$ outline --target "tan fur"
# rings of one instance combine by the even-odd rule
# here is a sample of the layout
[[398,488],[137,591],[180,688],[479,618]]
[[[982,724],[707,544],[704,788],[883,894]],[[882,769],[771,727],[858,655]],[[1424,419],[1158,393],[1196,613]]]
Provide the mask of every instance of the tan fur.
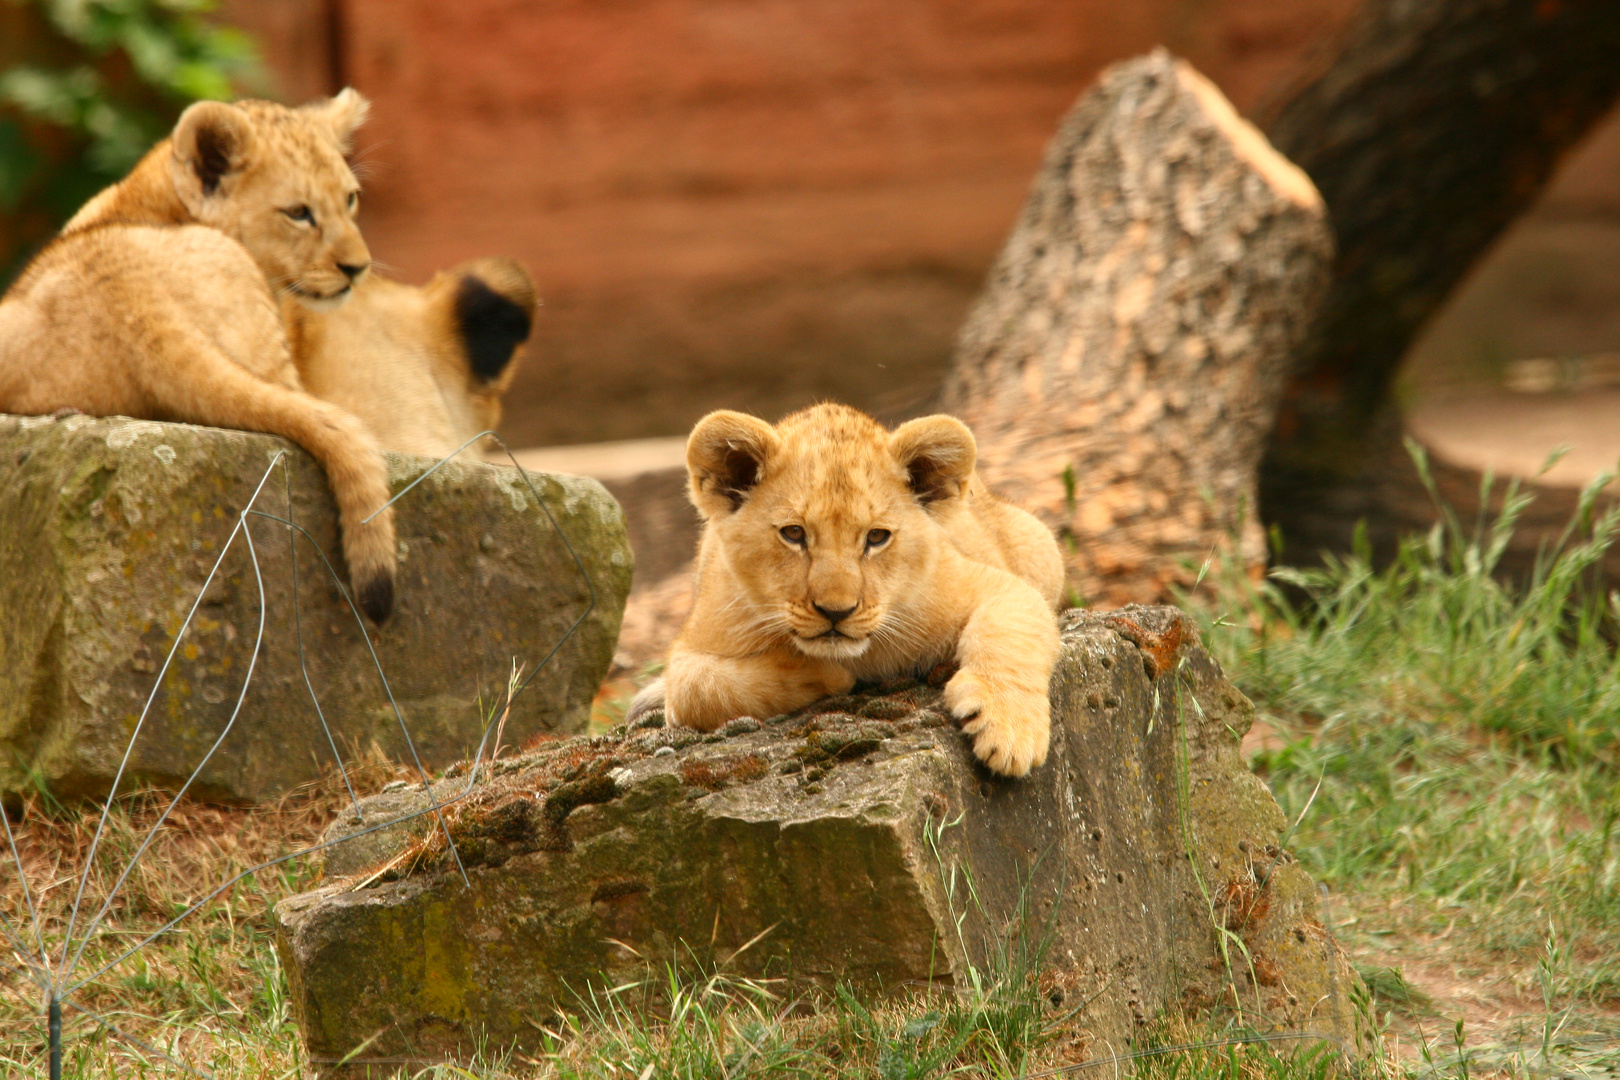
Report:
[[[971,432],[951,416],[933,416],[907,422],[891,433],[857,410],[827,403],[796,413],[773,427],[756,418],[728,411],[710,413],[692,431],[687,450],[691,498],[705,520],[692,613],[672,647],[665,677],[638,696],[633,713],[664,703],[670,722],[709,731],[738,715],[767,716],[798,708],[825,694],[845,692],[857,681],[923,671],[944,661],[960,666],[945,688],[945,702],[973,739],[974,753],[996,772],[1018,777],[1045,761],[1049,742],[1049,682],[1060,644],[1053,614],[1064,581],[1059,550],[1050,532],[1030,515],[990,495],[974,470],[976,451]],[[784,537],[782,530],[803,529],[802,543]],[[887,541],[873,545],[873,530],[887,530]]]
[[363,422],[384,449],[437,458],[450,454],[479,432],[496,428],[501,415],[500,398],[518,367],[511,357],[493,378],[482,378],[471,364],[465,328],[456,303],[459,288],[471,278],[483,283],[531,322],[537,305],[533,281],[521,265],[509,259],[484,258],[439,273],[424,287],[411,286],[370,275],[355,287],[353,298],[336,311],[315,311],[289,300],[283,305],[299,375],[307,391],[350,412]]
[[[297,110],[263,102],[200,102],[184,111],[172,136],[155,146],[124,179],[91,199],[23,273],[0,302],[0,411],[35,414],[71,408],[98,415],[123,415],[260,431],[289,437],[322,461],[339,507],[345,555],[360,603],[375,620],[385,618],[391,607],[396,554],[391,510],[376,514],[389,497],[385,470],[374,441],[355,416],[303,393],[277,307],[281,295],[328,308],[341,303],[371,260],[353,219],[358,185],[343,156],[368,107],[358,93],[349,91]],[[307,207],[309,223],[288,215]]]

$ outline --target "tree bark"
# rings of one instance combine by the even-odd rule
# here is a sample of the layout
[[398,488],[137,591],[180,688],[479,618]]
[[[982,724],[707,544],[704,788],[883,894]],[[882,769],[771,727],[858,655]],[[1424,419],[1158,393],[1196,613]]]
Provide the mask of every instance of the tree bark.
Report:
[[1294,350],[1302,340],[1328,275],[1333,249],[1320,198],[1305,175],[1275,152],[1204,77],[1163,52],[1112,67],[1066,117],[1050,146],[1027,204],[961,334],[945,389],[944,408],[966,420],[978,438],[981,471],[992,489],[1041,517],[1065,539],[1071,584],[1086,601],[1111,603],[1159,598],[1188,577],[1204,554],[1237,536],[1242,560],[1253,568],[1263,564],[1266,548],[1255,510],[1257,467]]
[[1285,393],[1261,471],[1261,518],[1282,528],[1292,559],[1346,546],[1357,521],[1365,518],[1384,542],[1422,519],[1427,501],[1399,444],[1400,425],[1390,392],[1400,361],[1421,328],[1497,236],[1536,199],[1564,155],[1620,97],[1620,4],[1605,0],[1369,0],[1330,65],[1283,104],[1266,126],[1274,145],[1311,175],[1326,202],[1339,247],[1330,288]]

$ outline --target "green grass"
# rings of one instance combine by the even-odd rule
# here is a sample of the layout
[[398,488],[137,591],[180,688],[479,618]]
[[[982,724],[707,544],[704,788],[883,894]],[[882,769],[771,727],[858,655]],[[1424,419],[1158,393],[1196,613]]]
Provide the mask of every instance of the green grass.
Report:
[[[1251,758],[1296,826],[1287,845],[1328,890],[1331,927],[1361,969],[1391,1052],[1354,1070],[1396,1080],[1612,1075],[1620,1065],[1620,665],[1620,601],[1594,585],[1596,568],[1620,525],[1615,512],[1598,513],[1594,490],[1567,536],[1526,582],[1506,586],[1493,573],[1524,500],[1509,489],[1491,522],[1446,521],[1433,533],[1408,540],[1390,566],[1375,569],[1364,552],[1311,571],[1282,570],[1260,585],[1214,573],[1190,602],[1203,620],[1205,641],[1255,702],[1266,739]],[[641,986],[590,996],[546,1031],[542,1052],[419,1071],[421,1077],[682,1078],[1138,1077],[1142,1080],[1325,1080],[1346,1071],[1329,1046],[1273,1041],[1177,1016],[1165,1016],[1128,1048],[1090,1045],[1067,1009],[1043,997],[1037,964],[1015,951],[968,987],[878,1003],[698,970],[650,973],[661,984],[654,1013]],[[87,988],[83,1003],[144,1040],[232,1079],[298,1076],[300,1057],[264,913],[275,900],[312,883],[312,868],[296,861],[224,895],[138,957]],[[115,911],[116,941],[157,926],[230,868],[309,841],[337,803],[328,792],[265,813],[189,807]],[[34,881],[53,883],[45,902],[60,908],[93,820],[36,802],[23,822]],[[69,1077],[180,1075],[80,1018],[70,1029]],[[37,994],[0,991],[0,1074],[43,1075]],[[149,798],[126,801],[113,816],[113,843],[93,880],[100,891],[153,816]],[[598,702],[604,719],[622,707],[622,694]]]
[[[1545,553],[1529,580],[1506,585],[1493,573],[1527,499],[1510,485],[1493,520],[1465,523],[1449,515],[1431,533],[1406,540],[1392,564],[1375,570],[1364,550],[1315,571],[1278,570],[1259,588],[1233,576],[1204,600],[1205,639],[1256,704],[1272,743],[1252,759],[1291,819],[1306,811],[1289,845],[1310,871],[1339,897],[1344,940],[1369,957],[1408,952],[1416,962],[1483,986],[1510,1007],[1529,1001],[1542,1016],[1587,1017],[1608,1030],[1620,996],[1620,754],[1620,659],[1615,648],[1620,598],[1599,588],[1596,572],[1620,525],[1620,511],[1596,512],[1596,483],[1560,544]],[[1382,1004],[1415,1018],[1434,1007],[1395,967],[1367,964]]]

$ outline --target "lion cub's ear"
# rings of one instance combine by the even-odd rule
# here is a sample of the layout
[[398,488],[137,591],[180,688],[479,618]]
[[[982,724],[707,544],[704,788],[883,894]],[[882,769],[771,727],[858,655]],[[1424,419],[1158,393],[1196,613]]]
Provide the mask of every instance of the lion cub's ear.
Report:
[[956,418],[946,415],[934,415],[909,421],[895,430],[890,438],[890,450],[908,475],[911,489],[924,506],[961,495],[973,474],[976,463],[976,443],[969,429]]
[[228,191],[246,163],[253,137],[249,118],[240,110],[224,102],[202,101],[191,105],[181,114],[172,137],[172,158],[171,173],[182,202],[195,214],[203,199]]
[[327,124],[330,128],[344,154],[351,153],[354,132],[363,124],[370,111],[370,102],[353,88],[345,88],[331,98],[300,106],[300,111]]
[[779,441],[773,428],[758,418],[738,412],[723,410],[713,412],[702,418],[692,431],[687,446],[690,498],[705,519],[734,511],[742,506],[749,492],[763,477],[771,457],[777,452]]

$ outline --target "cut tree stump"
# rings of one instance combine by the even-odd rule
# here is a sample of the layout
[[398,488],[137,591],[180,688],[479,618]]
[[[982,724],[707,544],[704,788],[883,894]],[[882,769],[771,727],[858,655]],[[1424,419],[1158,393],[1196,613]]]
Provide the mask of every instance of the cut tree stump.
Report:
[[992,490],[1039,516],[1065,539],[1070,583],[1088,603],[1159,599],[1194,572],[1201,557],[1237,537],[1242,562],[1258,569],[1266,554],[1256,509],[1258,465],[1294,351],[1303,338],[1328,278],[1333,246],[1321,199],[1306,175],[1276,152],[1205,77],[1162,51],[1110,68],[1066,117],[1051,144],[1024,211],[964,327],[945,388],[944,408],[966,420],[978,439],[981,471]]
[[[1259,458],[1288,369],[1327,277],[1333,247],[1320,198],[1306,175],[1278,155],[1204,77],[1162,51],[1109,69],[1070,112],[1053,140],[1026,207],[961,335],[942,406],[969,422],[979,442],[980,468],[993,490],[1039,516],[1065,539],[1071,580],[1080,599],[1107,604],[1164,599],[1208,551],[1237,535],[1244,563],[1258,570],[1266,554],[1255,508]],[[638,553],[637,583],[627,607],[618,663],[627,669],[663,654],[690,606],[690,562],[677,569]],[[686,556],[696,520],[685,508],[682,477],[653,473],[626,503],[632,537],[659,536]]]

